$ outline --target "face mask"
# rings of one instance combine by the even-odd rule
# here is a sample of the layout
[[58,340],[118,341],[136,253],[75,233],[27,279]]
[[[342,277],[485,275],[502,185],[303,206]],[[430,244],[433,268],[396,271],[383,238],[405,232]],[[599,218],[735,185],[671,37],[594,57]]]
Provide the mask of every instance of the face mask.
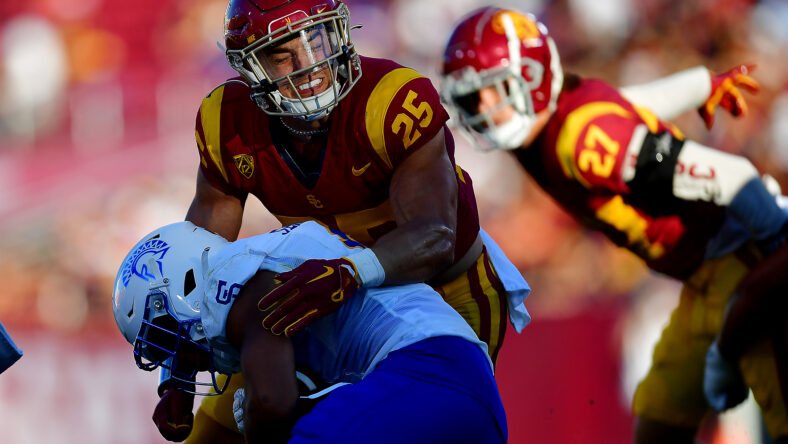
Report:
[[309,121],[319,120],[327,115],[333,108],[333,106],[314,113],[309,113],[317,109],[336,100],[336,95],[334,87],[329,87],[327,90],[314,96],[306,97],[301,100],[284,97],[277,91],[271,94],[280,106],[288,113],[296,114],[296,117]]
[[534,123],[534,118],[514,111],[512,118],[504,124],[498,125],[494,125],[488,129],[481,132],[482,137],[495,149],[501,149],[508,150],[520,148],[526,138],[530,133]]

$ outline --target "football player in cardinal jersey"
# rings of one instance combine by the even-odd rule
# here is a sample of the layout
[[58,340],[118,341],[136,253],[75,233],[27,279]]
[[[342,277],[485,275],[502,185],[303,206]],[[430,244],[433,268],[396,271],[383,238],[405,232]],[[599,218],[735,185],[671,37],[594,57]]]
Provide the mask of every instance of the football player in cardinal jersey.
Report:
[[732,302],[740,281],[761,259],[776,250],[784,239],[788,218],[763,183],[755,167],[747,159],[708,148],[683,137],[678,129],[663,121],[696,106],[710,126],[715,106],[720,105],[737,115],[747,111],[738,88],[758,89],[746,65],[716,76],[701,68],[680,73],[647,87],[622,92],[601,81],[563,74],[558,52],[545,27],[531,15],[490,7],[471,12],[454,29],[443,54],[443,98],[455,108],[461,125],[481,149],[509,149],[541,187],[585,226],[604,233],[609,239],[639,256],[651,269],[684,281],[679,303],[654,352],[652,369],[640,384],[635,395],[636,442],[690,442],[710,408],[725,409],[745,399],[749,385],[762,408],[768,431],[776,438],[788,438],[785,398],[777,375],[788,371],[774,356],[786,352],[784,339],[767,346],[738,347],[738,353],[722,336],[717,343],[714,338],[741,307]]
[[[530,319],[522,303],[530,290],[522,276],[480,228],[471,179],[454,161],[454,142],[446,124],[448,116],[432,83],[420,73],[387,60],[364,57],[357,54],[352,40],[349,11],[343,3],[333,0],[230,0],[225,17],[225,40],[227,60],[240,75],[216,87],[203,99],[196,121],[196,138],[200,161],[196,192],[185,219],[233,241],[238,236],[246,197],[252,193],[284,225],[313,219],[345,233],[369,248],[345,258],[311,260],[278,278],[282,284],[262,302],[275,309],[263,325],[275,333],[292,334],[325,314],[337,309],[359,289],[385,284],[427,282],[465,319],[488,348],[494,362],[505,334],[507,315],[519,332]],[[153,418],[164,436],[181,440],[191,427],[187,400],[164,388]],[[210,432],[218,423],[233,431],[232,396],[207,397],[196,414],[190,441],[211,441]],[[355,270],[354,279],[338,279],[347,268]],[[231,384],[243,384],[240,375],[231,379]]]

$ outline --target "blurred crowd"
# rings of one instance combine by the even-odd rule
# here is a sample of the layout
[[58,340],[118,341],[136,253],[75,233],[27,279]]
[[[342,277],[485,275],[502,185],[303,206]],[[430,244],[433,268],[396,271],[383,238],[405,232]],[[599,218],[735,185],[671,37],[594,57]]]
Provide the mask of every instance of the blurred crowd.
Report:
[[[115,332],[110,300],[115,274],[124,254],[137,239],[156,226],[183,219],[190,202],[198,160],[194,140],[194,118],[202,97],[233,72],[226,64],[221,46],[225,0],[3,0],[0,4],[0,282],[4,283],[0,304],[0,320],[14,331],[45,332],[77,338],[97,333],[121,340]],[[727,151],[745,155],[788,188],[788,3],[784,0],[522,0],[491,3],[531,11],[547,25],[557,44],[565,70],[624,86],[644,82],[701,64],[718,73],[745,62],[758,65],[752,76],[761,84],[759,95],[746,94],[750,113],[740,120],[718,112],[714,128],[707,132],[696,112],[687,113],[674,121],[690,139]],[[618,344],[634,367],[645,368],[651,348],[642,344],[657,335],[677,296],[676,285],[650,274],[640,262],[597,235],[585,232],[546,197],[506,153],[479,154],[457,132],[457,162],[472,175],[483,224],[535,288],[527,302],[534,319],[563,319],[596,307],[626,307]],[[361,54],[394,59],[431,77],[437,85],[442,47],[453,25],[463,14],[487,3],[477,0],[348,0],[353,24],[364,25],[352,33]],[[252,198],[247,202],[242,237],[275,228],[278,222]],[[622,377],[630,392],[640,369]]]
[[[159,224],[183,219],[190,200],[198,160],[193,141],[194,117],[202,96],[231,74],[220,48],[225,0],[136,0],[132,2],[101,0],[4,0],[0,5],[0,282],[5,283],[0,303],[0,320],[12,326],[76,333],[114,330],[110,302],[114,275],[123,255],[137,238]],[[719,149],[746,155],[762,170],[788,185],[788,25],[788,2],[781,0],[559,0],[526,0],[493,3],[532,11],[548,26],[557,43],[565,70],[623,85],[639,83],[701,64],[718,73],[740,63],[754,63],[761,93],[746,96],[750,113],[741,120],[719,113],[714,128],[707,132],[696,113],[688,113],[675,121],[688,137]],[[566,316],[608,298],[629,303],[659,285],[640,263],[597,236],[584,232],[533,185],[504,153],[478,154],[458,136],[458,162],[473,175],[483,223],[535,288],[528,307],[536,317]],[[442,46],[455,20],[484,3],[477,0],[348,0],[354,24],[363,24],[352,35],[361,54],[395,59],[432,77],[436,84]],[[276,221],[250,198],[241,236],[276,228]]]

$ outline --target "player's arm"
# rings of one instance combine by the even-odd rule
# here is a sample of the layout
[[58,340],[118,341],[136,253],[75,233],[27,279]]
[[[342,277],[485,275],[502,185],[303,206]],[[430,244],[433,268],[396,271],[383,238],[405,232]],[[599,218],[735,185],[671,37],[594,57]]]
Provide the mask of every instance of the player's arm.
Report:
[[276,334],[291,335],[320,317],[337,309],[362,286],[373,287],[386,283],[422,282],[431,278],[451,264],[456,240],[456,218],[457,180],[445,147],[443,130],[439,130],[437,134],[424,145],[400,162],[393,175],[390,187],[390,200],[398,226],[376,241],[374,248],[365,248],[338,259],[308,260],[293,270],[276,276],[279,286],[260,300],[260,309],[271,310],[271,315],[263,319],[262,325]]
[[747,111],[746,103],[741,93],[740,88],[756,93],[759,88],[758,83],[750,76],[750,72],[754,69],[754,65],[740,65],[722,74],[714,74],[702,66],[688,69],[648,83],[619,88],[621,94],[631,102],[649,109],[663,120],[670,120],[691,109],[698,109],[708,129],[713,125],[715,108],[720,105],[734,116],[744,115]]
[[206,178],[201,168],[197,173],[196,189],[194,197],[185,218],[196,225],[218,234],[231,241],[236,240],[241,227],[244,205],[244,201],[235,196],[227,194],[213,186]]
[[712,202],[726,208],[727,213],[749,231],[752,239],[758,242],[767,250],[773,251],[782,234],[783,227],[788,223],[788,216],[778,205],[774,196],[767,189],[754,165],[745,157],[710,148],[689,140],[679,140],[667,133],[655,134],[650,133],[645,136],[638,152],[633,178],[625,171],[624,176],[631,194],[645,203],[651,202],[662,203],[675,200]]
[[385,284],[420,282],[428,280],[450,265],[453,259],[456,236],[457,202],[457,179],[445,146],[444,130],[440,130],[430,141],[406,158],[395,170],[390,187],[390,199],[397,224],[397,228],[378,239],[372,249],[385,270]]
[[231,345],[240,351],[242,372],[245,380],[244,425],[247,442],[286,442],[290,438],[291,430],[296,418],[296,406],[298,398],[298,391],[293,351],[291,342],[287,337],[275,335],[261,327],[262,320],[268,313],[258,309],[258,300],[274,287],[273,272],[260,271],[244,285],[228,315],[226,327],[227,338]]

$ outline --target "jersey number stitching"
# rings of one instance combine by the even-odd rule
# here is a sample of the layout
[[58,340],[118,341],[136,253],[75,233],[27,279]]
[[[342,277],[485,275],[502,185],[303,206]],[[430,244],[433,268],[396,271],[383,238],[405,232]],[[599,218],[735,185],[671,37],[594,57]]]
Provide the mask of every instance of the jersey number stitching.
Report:
[[[578,159],[578,166],[582,171],[586,172],[590,169],[594,175],[604,178],[608,178],[612,173],[615,163],[615,157],[619,151],[620,147],[619,143],[614,140],[597,125],[591,124],[584,140],[584,148],[580,153]],[[597,150],[597,144],[601,145],[605,151],[604,155]]]
[[[402,107],[418,120],[420,127],[425,128],[431,123],[433,116],[433,111],[428,102],[422,102],[416,107],[412,102],[419,96],[413,90],[409,90]],[[420,138],[421,134],[419,130],[413,128],[414,120],[410,115],[403,113],[399,113],[392,123],[391,129],[394,134],[398,134],[404,124],[405,130],[403,137],[403,144],[405,149],[407,149]],[[426,116],[422,117],[426,111]]]

